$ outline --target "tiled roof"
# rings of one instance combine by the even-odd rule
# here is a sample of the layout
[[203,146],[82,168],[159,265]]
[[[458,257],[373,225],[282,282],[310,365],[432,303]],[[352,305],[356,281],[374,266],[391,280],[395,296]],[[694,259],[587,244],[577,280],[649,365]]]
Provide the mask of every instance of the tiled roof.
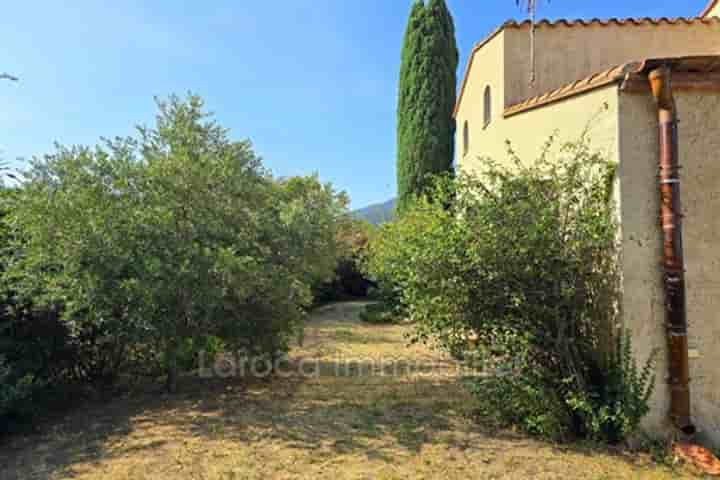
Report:
[[627,74],[636,72],[642,67],[642,62],[632,62],[612,68],[585,78],[565,85],[559,88],[531,98],[506,108],[504,114],[506,117],[532,109],[592,90],[623,80]]
[[[660,18],[612,18],[604,20],[598,19],[585,20],[581,19],[561,19],[553,21],[545,19],[535,22],[536,28],[583,27],[602,26],[600,27],[619,26],[623,27],[642,26],[685,25],[711,25],[720,22],[720,17],[706,17],[702,16],[695,18],[685,18],[681,17],[673,18],[664,17]],[[481,41],[475,45],[470,55],[463,80],[454,110],[453,116],[457,114],[466,86],[475,53],[488,43],[506,28],[523,28],[531,26],[530,20],[519,22],[512,20],[506,22]],[[720,0],[711,0],[711,4],[707,8],[705,14]]]
[[[531,98],[506,108],[503,115],[507,117],[540,107],[605,86],[615,83],[626,82],[661,65],[671,65],[675,73],[691,73],[714,74],[720,72],[720,56],[699,56],[697,57],[680,57],[652,59],[626,63],[592,75],[583,79],[567,84],[559,88]],[[640,82],[647,86],[647,78]]]
[[[702,18],[704,17],[687,18],[683,17],[671,18],[666,17],[656,18],[645,17],[641,18],[628,18],[622,19],[618,18],[602,19],[560,19],[552,21],[545,19],[536,22],[535,27],[577,27],[600,26],[640,26],[679,25],[709,24],[720,20],[720,18],[712,17]],[[520,22],[514,21],[509,21],[504,24],[504,28],[520,28],[529,27],[531,24],[530,20]]]

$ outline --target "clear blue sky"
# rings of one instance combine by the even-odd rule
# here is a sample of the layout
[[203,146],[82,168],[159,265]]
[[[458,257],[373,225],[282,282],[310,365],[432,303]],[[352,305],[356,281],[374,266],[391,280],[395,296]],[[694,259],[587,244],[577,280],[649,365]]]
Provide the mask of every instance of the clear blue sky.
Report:
[[[21,77],[20,84],[0,80],[0,155],[8,160],[47,153],[55,141],[65,144],[93,144],[101,136],[127,135],[135,124],[153,122],[153,96],[191,91],[200,94],[234,138],[250,138],[275,176],[316,173],[350,194],[355,208],[393,197],[395,190],[395,111],[400,45],[411,0],[352,0],[116,1],[67,1],[57,2],[5,1],[0,18],[0,69]],[[554,0],[540,4],[540,17],[563,17],[696,16],[706,0],[618,0],[588,1]],[[525,16],[512,0],[448,0],[456,25],[461,64],[458,73],[460,79],[471,47],[506,19]]]

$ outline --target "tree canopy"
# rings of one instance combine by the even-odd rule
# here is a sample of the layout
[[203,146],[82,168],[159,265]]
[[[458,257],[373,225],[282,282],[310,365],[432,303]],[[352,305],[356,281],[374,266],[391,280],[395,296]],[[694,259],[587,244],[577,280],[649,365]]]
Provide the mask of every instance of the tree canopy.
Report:
[[[286,349],[289,337],[301,328],[306,309],[311,305],[313,284],[333,277],[338,256],[337,227],[346,215],[347,198],[313,177],[272,179],[248,140],[232,141],[225,130],[205,113],[200,97],[174,98],[158,102],[159,111],[154,127],[139,127],[137,137],[109,139],[94,147],[57,147],[56,152],[35,160],[8,213],[15,241],[4,278],[12,290],[12,303],[54,311],[78,362],[71,369],[87,377],[111,379],[141,355],[153,357],[165,365],[169,389],[174,391],[177,378],[177,360],[182,344],[210,335],[249,355],[276,355]],[[22,323],[21,315],[10,316],[8,321]]]
[[397,177],[399,201],[397,206],[401,212],[409,202],[423,191],[427,175],[449,171],[452,167],[454,124],[452,116],[456,97],[458,54],[455,37],[453,20],[444,0],[431,0],[426,4],[421,0],[417,0],[412,7],[404,37],[401,59],[397,116]]

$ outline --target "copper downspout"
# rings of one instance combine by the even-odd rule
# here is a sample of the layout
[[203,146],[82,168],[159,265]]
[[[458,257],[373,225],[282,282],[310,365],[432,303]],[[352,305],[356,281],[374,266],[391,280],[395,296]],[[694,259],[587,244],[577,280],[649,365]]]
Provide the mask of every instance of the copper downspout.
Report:
[[694,434],[696,429],[691,420],[690,411],[689,366],[685,282],[682,231],[682,216],[680,198],[679,156],[676,106],[671,83],[672,70],[667,66],[663,66],[651,71],[648,76],[653,95],[658,105],[659,132],[659,173],[661,209],[661,221],[663,236],[663,259],[667,331],[669,351],[669,382],[671,390],[670,416],[675,426],[688,435]]

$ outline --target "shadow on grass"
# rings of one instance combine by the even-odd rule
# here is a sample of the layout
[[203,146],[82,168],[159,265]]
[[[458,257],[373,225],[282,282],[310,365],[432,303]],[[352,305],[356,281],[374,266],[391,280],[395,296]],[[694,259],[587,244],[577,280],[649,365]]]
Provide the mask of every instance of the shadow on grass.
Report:
[[418,452],[427,444],[439,441],[451,443],[458,413],[446,395],[454,379],[369,377],[362,376],[363,366],[339,376],[330,374],[346,368],[331,362],[319,362],[319,370],[324,373],[316,378],[299,376],[261,380],[183,378],[178,395],[166,395],[157,387],[103,404],[83,405],[60,422],[44,426],[40,432],[12,438],[0,447],[0,478],[10,480],[25,478],[47,479],[74,475],[77,464],[95,464],[115,458],[136,455],[160,455],[189,438],[198,438],[210,442],[221,439],[251,446],[254,442],[271,441],[290,449],[328,452],[338,454],[361,453],[370,458],[392,461],[383,450],[390,447]]
[[[178,395],[166,395],[159,386],[151,386],[132,395],[106,402],[83,405],[60,422],[49,424],[36,434],[15,437],[0,446],[0,480],[65,478],[74,476],[90,466],[121,458],[149,458],[170,464],[183,446],[190,442],[198,442],[209,457],[215,448],[266,446],[271,443],[279,448],[319,456],[351,454],[366,456],[369,460],[396,461],[398,452],[417,453],[427,446],[441,444],[459,451],[474,450],[490,457],[500,456],[508,449],[536,449],[544,444],[507,432],[495,431],[487,435],[488,430],[465,417],[469,397],[458,385],[458,378],[443,371],[450,365],[443,361],[415,364],[413,375],[391,371],[392,375],[368,375],[369,367],[361,363],[348,370],[347,365],[323,359],[316,361],[319,375],[310,377],[298,375],[267,380],[182,378]],[[561,446],[577,453],[593,455],[594,451],[586,447]],[[351,335],[342,333],[345,341],[362,343]]]

